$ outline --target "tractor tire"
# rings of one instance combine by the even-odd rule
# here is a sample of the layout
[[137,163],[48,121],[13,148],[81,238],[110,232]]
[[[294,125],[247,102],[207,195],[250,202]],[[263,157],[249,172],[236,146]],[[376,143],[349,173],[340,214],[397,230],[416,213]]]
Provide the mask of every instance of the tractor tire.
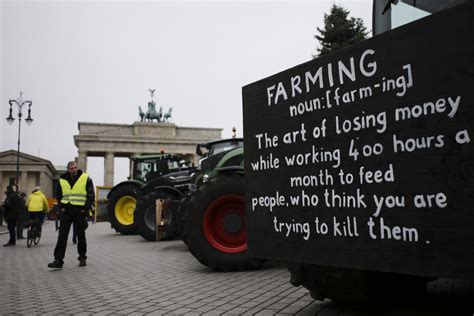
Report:
[[426,294],[427,283],[433,279],[416,276],[395,273],[381,272],[344,268],[295,263],[289,263],[288,268],[291,274],[291,278],[290,282],[295,286],[302,285],[309,290],[312,297],[317,300],[323,300],[327,298],[344,305],[355,306],[362,306],[367,304],[382,305],[395,305],[400,302],[405,302],[408,300],[416,300]]
[[[141,199],[138,202],[137,208],[134,215],[135,222],[137,226],[137,233],[145,239],[149,241],[156,241],[156,200],[161,199],[168,200],[172,197],[168,194],[163,192],[157,191],[159,192],[152,192],[147,194]],[[163,218],[167,220],[168,224],[166,232],[166,239],[172,239],[174,234],[173,230],[170,228],[173,227],[173,212],[168,208],[164,208]]]
[[107,207],[108,219],[112,227],[119,233],[126,235],[136,234],[137,227],[134,221],[134,213],[136,208],[137,202],[141,197],[142,193],[138,186],[129,184],[117,188],[110,196]]
[[199,262],[217,271],[235,271],[253,269],[261,266],[266,260],[250,258],[247,254],[247,234],[245,222],[245,211],[244,180],[243,176],[236,174],[218,174],[209,181],[201,185],[190,198],[184,210],[185,214],[183,218],[183,239],[188,246],[191,252]]

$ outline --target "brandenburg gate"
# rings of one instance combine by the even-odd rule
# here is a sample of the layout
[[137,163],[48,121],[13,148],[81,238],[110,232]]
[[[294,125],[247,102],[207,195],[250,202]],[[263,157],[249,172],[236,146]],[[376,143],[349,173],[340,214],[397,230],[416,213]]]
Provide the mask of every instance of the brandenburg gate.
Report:
[[114,157],[132,157],[137,155],[152,154],[157,154],[163,151],[172,154],[183,154],[187,160],[193,161],[197,166],[198,160],[195,150],[197,144],[211,141],[221,139],[222,128],[208,128],[178,127],[174,123],[162,122],[151,122],[142,121],[135,122],[131,125],[118,124],[78,122],[79,134],[74,136],[74,142],[78,150],[78,165],[80,169],[87,170],[87,157],[104,157],[104,186],[114,186]]

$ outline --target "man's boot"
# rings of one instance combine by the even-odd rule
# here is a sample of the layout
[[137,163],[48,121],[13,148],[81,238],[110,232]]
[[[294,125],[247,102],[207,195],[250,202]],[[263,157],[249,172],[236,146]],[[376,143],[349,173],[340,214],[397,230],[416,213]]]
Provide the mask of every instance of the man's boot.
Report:
[[57,269],[62,269],[63,265],[63,263],[57,260],[54,260],[54,261],[48,264],[49,269],[50,268]]
[[86,263],[86,259],[79,259],[79,266],[82,267],[86,266],[87,264]]

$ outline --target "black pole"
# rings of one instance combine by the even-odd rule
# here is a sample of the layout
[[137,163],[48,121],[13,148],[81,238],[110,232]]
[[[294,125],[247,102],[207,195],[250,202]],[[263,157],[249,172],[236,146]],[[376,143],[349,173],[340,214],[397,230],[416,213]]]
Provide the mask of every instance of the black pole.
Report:
[[20,168],[20,151],[21,129],[21,122],[23,106],[27,104],[29,105],[28,112],[28,117],[26,118],[26,122],[29,126],[33,121],[31,117],[31,108],[32,102],[30,101],[23,100],[22,96],[22,92],[20,92],[20,97],[15,100],[9,100],[10,110],[9,115],[6,119],[9,124],[13,124],[14,120],[12,113],[12,104],[16,104],[18,108],[18,120],[19,118],[18,127],[18,142],[17,151],[16,174],[16,191],[19,192]]
[[18,115],[19,119],[18,136],[17,159],[16,172],[16,188],[18,193],[19,191],[19,170],[20,164],[19,160],[20,154],[20,142],[21,124],[21,119],[22,115],[20,111]]

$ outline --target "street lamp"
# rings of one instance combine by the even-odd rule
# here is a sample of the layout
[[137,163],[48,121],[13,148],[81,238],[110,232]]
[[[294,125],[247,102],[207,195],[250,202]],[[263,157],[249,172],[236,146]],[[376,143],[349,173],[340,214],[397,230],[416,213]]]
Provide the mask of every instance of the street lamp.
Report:
[[28,115],[25,120],[27,125],[31,125],[33,121],[31,117],[31,111],[32,101],[27,101],[22,98],[22,92],[20,92],[19,98],[15,100],[10,99],[9,102],[10,107],[9,111],[9,115],[6,119],[9,125],[13,124],[14,120],[15,120],[12,114],[12,110],[13,104],[16,104],[18,108],[18,114],[17,112],[19,122],[18,125],[18,142],[17,153],[16,174],[16,185],[17,193],[19,190],[19,168],[20,162],[19,164],[20,148],[20,139],[21,125],[22,111],[24,106],[28,104]]

